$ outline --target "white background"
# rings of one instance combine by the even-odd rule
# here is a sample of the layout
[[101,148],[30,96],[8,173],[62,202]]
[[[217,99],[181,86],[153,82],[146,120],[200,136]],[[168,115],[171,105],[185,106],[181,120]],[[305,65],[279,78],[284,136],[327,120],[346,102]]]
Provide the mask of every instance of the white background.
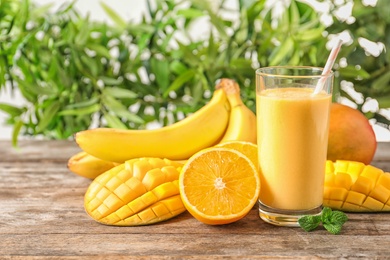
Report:
[[[75,5],[82,15],[86,15],[89,14],[91,20],[98,20],[110,23],[112,23],[99,4],[103,2],[115,10],[124,20],[136,22],[140,20],[142,13],[146,11],[146,1],[144,0],[78,0]],[[17,92],[11,95],[10,90],[5,87],[0,93],[0,102],[4,102],[14,104],[23,104],[23,97]],[[4,125],[5,114],[0,111],[0,139],[11,139],[12,128]],[[390,141],[390,131],[375,125],[373,127],[378,141]],[[54,3],[53,9],[57,9],[62,4],[66,2],[70,2],[70,0],[31,0],[35,3],[40,4],[45,4]],[[235,0],[228,0],[227,4],[234,6]],[[305,1],[315,3],[316,0],[307,0]],[[349,10],[344,11],[344,15],[348,15]],[[279,3],[289,1],[287,0],[279,0]],[[323,7],[319,8],[323,10]]]

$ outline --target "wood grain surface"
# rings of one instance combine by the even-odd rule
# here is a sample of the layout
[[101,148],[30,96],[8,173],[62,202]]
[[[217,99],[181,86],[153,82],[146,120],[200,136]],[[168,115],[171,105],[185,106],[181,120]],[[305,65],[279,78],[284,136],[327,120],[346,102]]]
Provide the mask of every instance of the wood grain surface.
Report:
[[[321,228],[309,233],[297,228],[278,227],[260,221],[256,207],[243,219],[232,224],[221,226],[209,226],[199,222],[186,212],[171,220],[154,225],[137,227],[115,227],[102,225],[91,219],[85,212],[83,206],[83,196],[91,181],[70,172],[66,166],[68,158],[80,150],[73,141],[21,141],[17,150],[7,141],[0,141],[0,259],[121,259],[129,257],[140,259],[326,259],[388,259],[390,255],[390,213],[348,213],[349,220],[344,226],[341,235],[332,235]],[[379,143],[376,156],[372,164],[390,172],[390,143]]]

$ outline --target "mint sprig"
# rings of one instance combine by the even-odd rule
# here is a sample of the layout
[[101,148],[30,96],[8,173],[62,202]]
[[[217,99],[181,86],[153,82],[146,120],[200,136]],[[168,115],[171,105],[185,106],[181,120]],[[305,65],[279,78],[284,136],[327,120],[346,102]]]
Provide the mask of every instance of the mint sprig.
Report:
[[298,219],[298,222],[302,229],[308,232],[313,230],[317,228],[322,222],[323,227],[329,232],[335,235],[340,233],[343,225],[348,219],[347,215],[340,211],[333,211],[329,207],[324,207],[321,214],[314,216],[310,215],[304,216]]

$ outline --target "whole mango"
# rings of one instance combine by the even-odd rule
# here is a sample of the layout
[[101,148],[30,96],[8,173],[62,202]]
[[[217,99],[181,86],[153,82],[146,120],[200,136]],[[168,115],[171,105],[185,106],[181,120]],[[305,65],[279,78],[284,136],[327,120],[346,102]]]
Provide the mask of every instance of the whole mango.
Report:
[[376,137],[372,127],[367,118],[362,112],[349,106],[337,103],[332,103],[330,112],[329,135],[327,159],[332,161],[341,160],[345,160],[361,162],[367,165],[371,163],[375,153],[377,145]]

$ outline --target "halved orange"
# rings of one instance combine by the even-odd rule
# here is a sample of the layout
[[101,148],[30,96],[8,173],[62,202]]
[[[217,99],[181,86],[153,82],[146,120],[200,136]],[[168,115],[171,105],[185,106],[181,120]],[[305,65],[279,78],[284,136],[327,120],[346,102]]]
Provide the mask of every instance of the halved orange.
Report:
[[239,151],[230,148],[212,147],[200,151],[194,155],[187,161],[183,167],[179,177],[179,185],[180,193],[183,203],[190,214],[203,223],[213,225],[220,225],[234,222],[242,218],[247,215],[257,201],[260,188],[260,181],[259,172],[249,158]]
[[252,161],[256,168],[257,170],[258,168],[258,146],[255,144],[250,142],[242,141],[226,141],[228,142],[224,142],[217,145],[215,146],[218,147],[231,148],[236,150],[242,153],[246,156]]

